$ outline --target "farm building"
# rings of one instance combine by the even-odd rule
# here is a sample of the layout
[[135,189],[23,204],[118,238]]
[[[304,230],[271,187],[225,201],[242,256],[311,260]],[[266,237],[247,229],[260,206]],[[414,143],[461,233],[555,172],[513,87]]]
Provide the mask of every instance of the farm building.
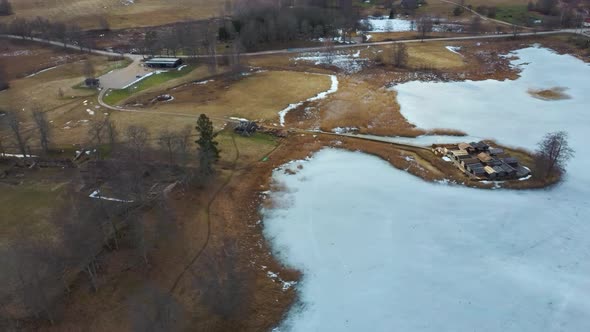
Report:
[[470,143],[460,143],[456,145],[436,146],[433,147],[433,152],[438,155],[443,155],[451,161],[461,170],[470,177],[481,180],[485,179],[492,180],[507,180],[525,177],[530,175],[530,170],[524,166],[520,165],[518,159],[507,155],[503,149],[491,147],[484,142],[472,142]]
[[88,87],[92,87],[97,88],[95,87],[100,87],[100,80],[95,78],[86,78],[84,82],[85,86]]
[[179,66],[183,63],[182,59],[178,58],[152,58],[145,61],[146,66],[153,68],[175,68]]

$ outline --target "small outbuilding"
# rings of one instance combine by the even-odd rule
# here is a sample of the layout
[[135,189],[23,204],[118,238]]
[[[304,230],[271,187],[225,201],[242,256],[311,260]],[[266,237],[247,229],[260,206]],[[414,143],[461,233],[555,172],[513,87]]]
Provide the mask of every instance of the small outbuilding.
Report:
[[489,154],[482,152],[477,155],[477,159],[479,159],[482,163],[486,163],[492,160],[492,158]]
[[100,80],[96,78],[86,78],[84,82],[85,86],[88,87],[96,88],[100,87]]
[[488,152],[491,155],[499,155],[504,153],[504,150],[500,148],[490,148]]

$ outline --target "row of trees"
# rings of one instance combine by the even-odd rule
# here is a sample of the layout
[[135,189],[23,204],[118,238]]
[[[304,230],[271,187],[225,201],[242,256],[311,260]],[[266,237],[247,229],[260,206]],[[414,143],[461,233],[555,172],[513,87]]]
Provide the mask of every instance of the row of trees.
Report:
[[61,22],[53,22],[47,19],[40,17],[30,20],[18,17],[7,24],[0,24],[0,32],[19,36],[23,39],[32,38],[38,38],[47,40],[51,40],[63,43],[64,45],[69,44],[77,45],[81,50],[93,48],[95,46],[94,39],[86,33],[77,24],[68,24]]

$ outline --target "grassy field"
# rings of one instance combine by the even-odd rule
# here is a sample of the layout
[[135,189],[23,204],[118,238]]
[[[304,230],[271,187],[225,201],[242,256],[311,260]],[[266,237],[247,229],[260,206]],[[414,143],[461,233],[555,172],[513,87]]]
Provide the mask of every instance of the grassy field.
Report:
[[18,185],[0,183],[0,225],[0,245],[5,245],[18,238],[35,239],[45,241],[52,241],[58,237],[55,226],[51,221],[52,213],[64,203],[65,182],[49,180],[53,174],[62,170],[43,170],[43,177],[38,174],[26,174],[22,183]]
[[496,19],[507,22],[512,23],[523,24],[529,21],[542,17],[540,14],[529,12],[526,5],[505,5],[497,7]]
[[184,76],[193,71],[196,67],[192,65],[188,65],[180,70],[174,70],[156,73],[125,89],[115,90],[109,91],[105,96],[104,100],[107,104],[114,105],[128,98],[134,94],[141,92],[153,87],[160,86],[164,83]]
[[[278,122],[278,112],[290,104],[305,100],[329,89],[331,84],[329,76],[287,71],[268,71],[248,75],[236,80],[218,80],[203,84],[189,84],[170,92],[175,99],[170,102],[156,104],[148,109],[159,112],[184,113],[197,115],[204,113],[214,117],[230,116],[274,121]],[[150,100],[154,96],[145,96],[144,101]]]
[[[163,25],[186,20],[205,19],[220,15],[225,2],[214,0],[176,0],[172,1],[154,0],[61,0],[57,1],[19,0],[12,2],[17,17],[34,18],[39,16],[55,20],[66,20],[70,23],[75,23],[88,29],[101,27],[99,21],[101,17],[105,17],[109,23],[111,28],[126,28]],[[1,20],[9,20],[7,17]]]

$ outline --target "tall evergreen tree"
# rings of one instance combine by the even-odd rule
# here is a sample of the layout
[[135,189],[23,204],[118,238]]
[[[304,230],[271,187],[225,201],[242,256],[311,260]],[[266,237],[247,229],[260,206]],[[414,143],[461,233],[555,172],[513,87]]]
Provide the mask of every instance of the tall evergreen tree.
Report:
[[214,162],[218,160],[219,156],[218,142],[214,140],[217,135],[213,130],[213,125],[210,119],[205,114],[201,114],[197,122],[196,129],[201,137],[196,142],[199,147],[199,155],[200,171],[202,175],[208,175],[212,174],[213,170],[212,166]]

